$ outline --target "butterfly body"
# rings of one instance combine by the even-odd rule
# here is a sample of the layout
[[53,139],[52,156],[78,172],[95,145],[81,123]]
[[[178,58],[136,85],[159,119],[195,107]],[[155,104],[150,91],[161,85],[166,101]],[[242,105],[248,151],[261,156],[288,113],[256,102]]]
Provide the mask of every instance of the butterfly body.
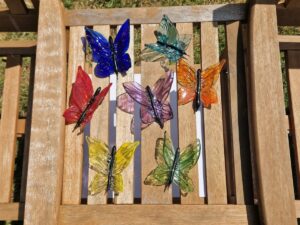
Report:
[[200,108],[201,104],[200,93],[201,95],[201,70],[199,69],[198,68],[196,77],[197,79],[197,84],[195,94],[195,98],[193,104],[194,111],[196,111]]
[[131,60],[129,55],[127,51],[129,47],[130,37],[130,22],[128,18],[122,25],[117,34],[115,40],[110,36],[108,40],[101,34],[93,30],[86,27],[85,30],[86,34],[86,38],[92,50],[93,61],[97,63],[95,70],[95,75],[101,78],[107,77],[114,73],[118,76],[118,73],[125,75],[128,70],[131,66]]
[[108,180],[107,184],[107,188],[106,190],[107,192],[112,189],[111,188],[113,181],[113,171],[115,160],[116,148],[117,147],[113,146],[108,162],[108,168],[109,168],[108,172],[108,176],[107,180]]
[[174,179],[175,173],[178,170],[177,166],[178,168],[178,164],[180,157],[179,158],[180,154],[180,150],[178,147],[175,152],[175,154],[171,170],[170,171],[169,178],[167,184],[165,186],[165,190],[172,184]]

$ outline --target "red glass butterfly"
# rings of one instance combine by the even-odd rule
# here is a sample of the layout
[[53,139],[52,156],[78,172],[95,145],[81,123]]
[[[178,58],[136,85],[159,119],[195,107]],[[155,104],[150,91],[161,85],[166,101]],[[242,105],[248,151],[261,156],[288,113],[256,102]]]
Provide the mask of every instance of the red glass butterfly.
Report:
[[95,111],[102,102],[109,91],[110,87],[111,87],[112,83],[111,83],[101,91],[101,87],[98,87],[94,93],[93,89],[92,82],[88,74],[83,70],[81,66],[79,66],[78,69],[75,83],[72,84],[72,89],[69,101],[69,108],[65,110],[63,115],[65,118],[65,125],[76,123],[73,131],[80,127],[80,133],[82,132],[85,126],[91,119]]

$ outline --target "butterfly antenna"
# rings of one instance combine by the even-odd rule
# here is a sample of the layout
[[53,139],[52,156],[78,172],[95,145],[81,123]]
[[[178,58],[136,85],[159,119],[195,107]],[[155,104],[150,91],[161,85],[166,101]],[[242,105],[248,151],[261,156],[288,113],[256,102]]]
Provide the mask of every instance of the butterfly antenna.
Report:
[[163,68],[165,72],[168,72],[169,70],[166,60],[161,60],[160,63],[161,67]]

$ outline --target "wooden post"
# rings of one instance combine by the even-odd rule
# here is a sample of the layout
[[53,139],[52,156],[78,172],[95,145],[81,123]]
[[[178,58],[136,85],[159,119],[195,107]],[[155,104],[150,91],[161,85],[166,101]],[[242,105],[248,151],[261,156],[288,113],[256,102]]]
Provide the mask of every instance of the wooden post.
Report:
[[56,0],[52,1],[40,0],[40,10],[38,40],[36,59],[36,64],[33,101],[32,118],[28,172],[26,199],[26,205],[24,219],[24,225],[53,225],[58,223],[58,218],[59,208],[61,201],[62,186],[63,164],[64,139],[65,129],[63,114],[65,109],[66,91],[66,40],[65,27],[63,21],[63,11],[60,1]]
[[296,218],[292,176],[287,135],[286,133],[284,100],[281,74],[280,67],[280,60],[277,27],[276,7],[271,1],[265,0],[253,0],[253,4],[250,9],[250,15],[249,19],[250,27],[249,33],[250,49],[250,89],[252,110],[251,114],[252,118],[253,135],[254,145],[256,153],[256,162],[258,174],[259,192],[259,203],[263,224],[268,225],[297,224]]

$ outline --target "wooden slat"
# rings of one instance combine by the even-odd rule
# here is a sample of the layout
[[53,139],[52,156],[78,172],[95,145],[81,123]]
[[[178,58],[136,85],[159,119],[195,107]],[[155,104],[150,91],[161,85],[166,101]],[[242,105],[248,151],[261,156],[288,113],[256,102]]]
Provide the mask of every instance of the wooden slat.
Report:
[[1,114],[0,135],[0,175],[0,202],[5,203],[10,202],[11,198],[13,177],[14,167],[15,162],[16,144],[17,121],[18,119],[19,88],[20,84],[21,76],[21,68],[22,60],[20,56],[7,56],[7,62],[5,72],[3,95],[2,110]]
[[0,54],[1,56],[10,55],[31,55],[35,54],[36,50],[36,41],[22,40],[23,41],[20,40],[16,41],[0,41]]
[[163,205],[103,205],[92,206],[82,205],[80,206],[61,206],[60,219],[60,225],[70,225],[77,224],[86,225],[91,224],[98,225],[102,224],[111,225],[131,224],[132,225],[145,224],[158,225],[171,224],[178,225],[182,224],[201,225],[223,225],[227,224],[244,225],[254,225],[258,224],[256,217],[256,209],[254,206],[230,205]]
[[90,25],[116,25],[124,23],[124,18],[130,18],[132,24],[148,24],[159,23],[164,14],[168,15],[171,20],[176,23],[183,22],[187,23],[190,22],[215,21],[242,20],[246,18],[246,4],[216,4],[214,5],[183,6],[163,7],[153,7],[131,8],[123,8],[117,9],[118,14],[123,16],[114,16],[116,9],[77,10],[66,10],[65,15],[65,21],[67,26]]
[[[227,202],[226,182],[225,165],[223,130],[222,119],[222,110],[220,90],[220,83],[219,80],[215,86],[218,95],[219,103],[212,106],[211,109],[204,109],[204,125],[205,129],[204,133],[205,137],[205,151],[206,163],[207,185],[207,198],[209,204],[226,204]],[[218,38],[218,28],[215,23],[205,22],[201,24],[201,49],[202,69],[204,69],[211,65],[216,63],[219,61]]]
[[300,6],[300,2],[297,0],[287,0],[286,4],[287,8],[298,8],[299,10]]
[[[116,146],[119,147],[125,142],[134,141],[134,136],[129,130],[131,120],[133,116],[129,114],[124,112],[117,108],[116,115]],[[123,178],[124,190],[115,200],[115,203],[122,204],[128,204],[133,203],[134,199],[134,160],[132,160],[129,165],[122,173]],[[134,80],[134,71],[133,67],[127,71],[127,75],[123,76],[119,75],[117,82],[117,95],[124,93],[124,89],[122,84],[125,82],[132,81]],[[131,60],[133,66],[134,63],[134,27],[130,25],[130,45],[128,50]]]
[[4,0],[6,4],[10,11],[10,13],[15,14],[26,14],[27,12],[27,8],[25,3],[24,0]]
[[[169,121],[164,124],[164,130],[161,129],[157,123],[154,123],[142,131],[141,136],[141,161],[142,169],[141,178],[143,183],[148,174],[157,166],[154,155],[155,153],[155,147],[156,139],[163,137],[164,131],[167,130],[170,136],[170,123]],[[164,187],[160,187],[147,185],[142,184],[141,192],[141,198],[142,204],[171,204],[172,202],[171,188],[164,192]],[[164,71],[161,67],[159,62],[141,62],[141,68],[142,84],[145,88],[148,84],[151,88],[163,73],[164,75]],[[145,43],[151,43],[155,42],[155,37],[153,33],[157,26],[158,25],[142,25],[141,28],[142,49]]]
[[280,50],[300,50],[300,35],[278,35],[279,44],[280,48]]
[[228,111],[229,109],[229,128],[227,131],[229,134],[231,148],[233,156],[234,183],[235,195],[237,204],[253,204],[252,180],[251,161],[248,126],[247,103],[244,59],[243,54],[243,47],[241,29],[241,23],[239,21],[226,24],[226,30],[228,70],[228,78],[229,100]]
[[287,8],[278,6],[277,9],[277,22],[279,26],[298,26],[300,25],[299,8],[293,7]]
[[299,197],[300,193],[300,165],[299,166],[300,160],[300,107],[300,100],[299,98],[300,94],[299,90],[300,80],[300,51],[287,51],[287,61],[289,89],[290,101],[290,116],[291,132],[293,140],[293,144],[295,155],[297,180],[298,182],[298,187],[296,191],[297,197]]
[[296,200],[295,203],[296,213],[296,217],[299,218],[300,218],[300,200]]
[[24,204],[16,203],[0,203],[0,221],[12,220],[14,221],[18,220],[22,220],[24,215]]
[[[66,126],[65,140],[64,163],[63,190],[62,196],[62,200],[63,204],[79,204],[81,201],[82,177],[83,155],[83,134],[78,135],[79,129],[73,132],[74,124]],[[72,83],[74,83],[76,79],[78,67],[80,65],[84,68],[85,59],[85,55],[82,49],[82,44],[81,39],[84,35],[84,27],[79,26],[77,27],[70,27],[69,53],[68,70],[67,93],[67,99],[71,95]],[[67,102],[67,108],[69,103]]]
[[269,225],[296,224],[296,218],[290,156],[284,120],[285,112],[283,91],[282,84],[282,77],[279,64],[280,58],[278,47],[276,15],[276,10],[275,5],[269,4],[255,4],[251,6],[249,38],[250,44],[250,68],[251,92],[252,116],[256,162],[258,172],[259,188],[259,201],[262,219],[262,223]]
[[38,17],[36,13],[32,10],[28,10],[27,14],[16,15],[18,14],[12,15],[9,10],[1,11],[0,9],[0,22],[1,20],[0,27],[0,32],[36,32],[37,30],[37,25]]
[[32,121],[27,186],[24,225],[40,224],[51,225],[57,224],[59,206],[61,202],[63,174],[63,166],[64,140],[65,130],[63,114],[65,109],[66,97],[66,44],[65,27],[63,23],[61,2],[57,0],[53,1],[48,1],[44,0],[40,2],[40,12],[39,23],[38,43],[48,43],[37,45],[36,69],[35,74],[34,99],[32,113]]
[[[192,102],[186,105],[178,106],[178,117],[179,145],[180,149],[184,149],[188,145],[196,140],[196,117],[193,109]],[[188,196],[181,198],[181,204],[190,204],[203,203],[203,199],[200,199],[199,194],[199,190],[198,167],[197,165],[189,172],[189,176],[192,178],[194,186],[194,192],[188,194]],[[193,23],[181,23],[177,25],[177,29],[180,34],[188,34],[193,35]],[[187,55],[189,55],[188,62],[190,65],[194,65],[193,40],[192,39],[188,48],[186,51]]]
[[[109,98],[109,94],[108,94],[102,103],[94,114],[90,125],[90,136],[92,137],[96,137],[101,140],[105,141],[108,145],[109,141],[109,102],[110,102]],[[94,196],[88,196],[88,204],[105,204],[107,201],[107,195],[102,193]],[[100,78],[96,77],[93,73],[92,78],[94,89],[94,90],[98,87],[100,86],[102,88],[106,87],[109,83],[109,77],[107,78]],[[98,31],[99,32],[107,38],[109,37],[110,33],[110,26],[106,25],[102,25],[104,26],[94,26],[94,30]],[[89,169],[89,183],[93,178],[95,174],[93,170]],[[97,64],[93,63],[93,67],[97,66],[95,65]]]

